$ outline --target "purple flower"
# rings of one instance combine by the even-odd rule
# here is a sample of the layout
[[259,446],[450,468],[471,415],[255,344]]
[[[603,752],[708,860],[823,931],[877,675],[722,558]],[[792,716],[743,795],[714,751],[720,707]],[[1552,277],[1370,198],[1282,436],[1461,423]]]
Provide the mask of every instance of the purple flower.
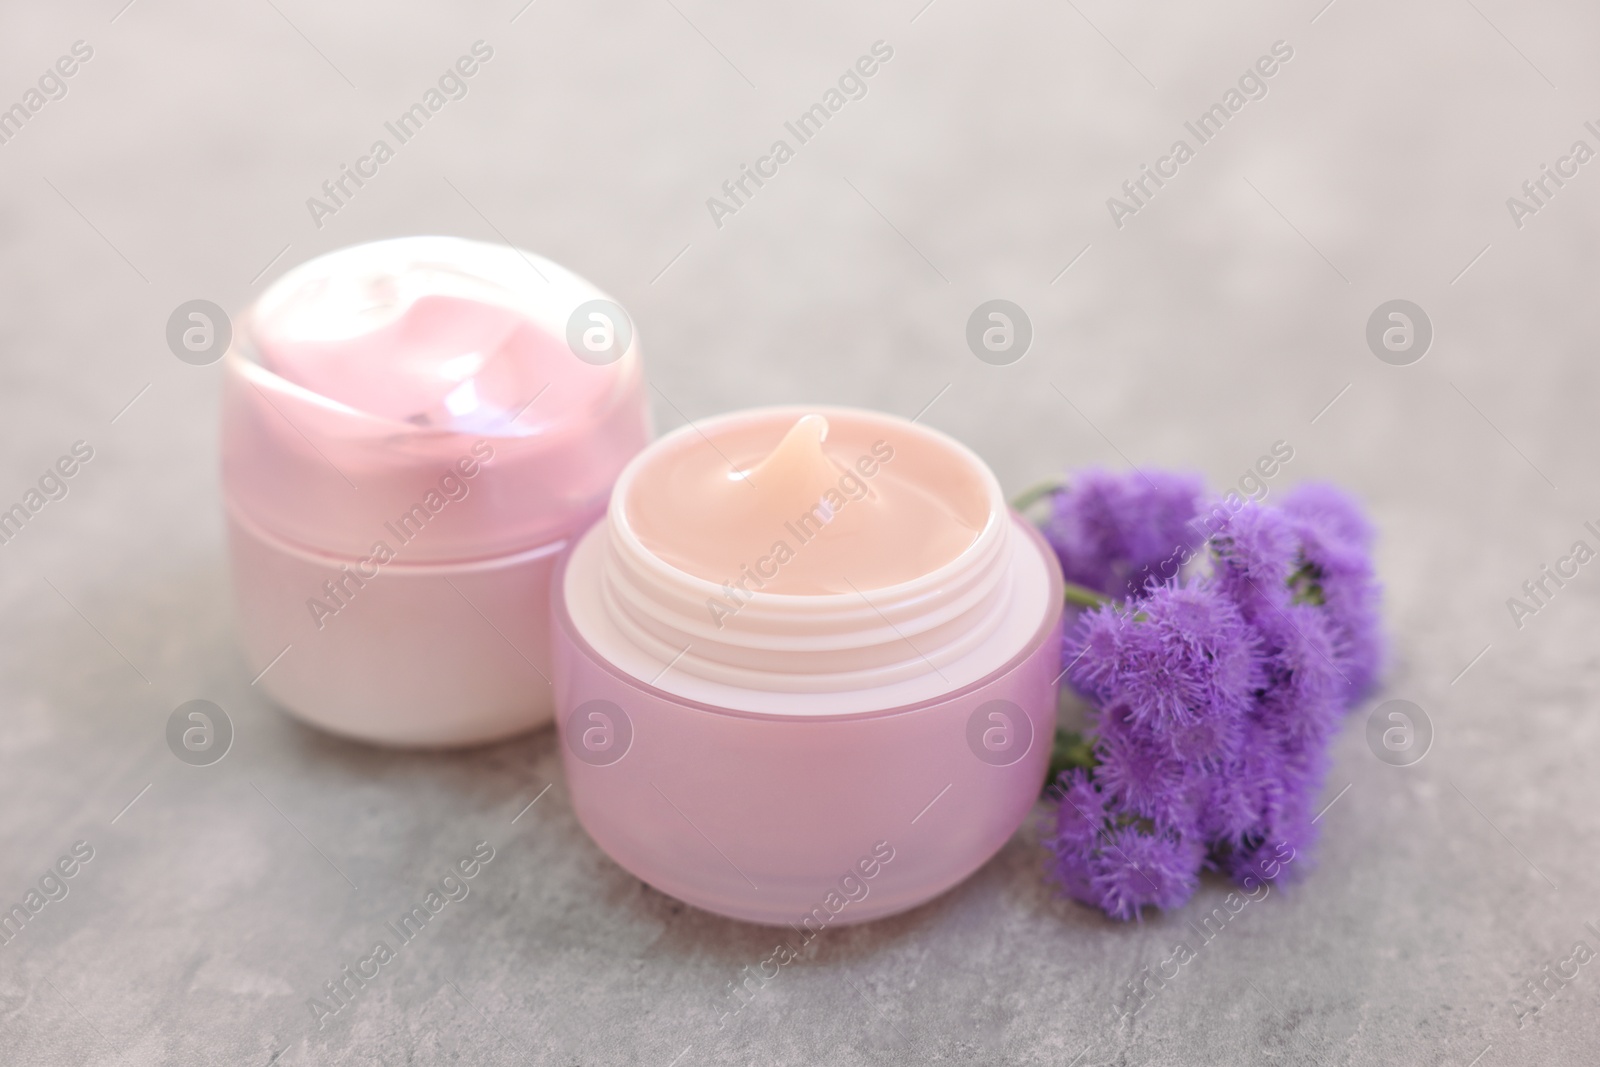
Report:
[[1252,735],[1239,755],[1206,781],[1197,821],[1199,834],[1216,849],[1238,848],[1263,822],[1263,813],[1272,801],[1270,794],[1280,790],[1279,784],[1271,773],[1277,754],[1268,746],[1261,746],[1258,736]]
[[1329,536],[1363,554],[1370,551],[1374,537],[1374,531],[1369,521],[1352,498],[1341,489],[1325,483],[1309,483],[1295,487],[1288,492],[1281,506],[1285,512],[1297,518],[1308,521],[1328,532]]
[[1282,510],[1296,520],[1301,541],[1299,575],[1305,598],[1324,606],[1333,631],[1338,635],[1349,685],[1345,703],[1351,705],[1368,691],[1382,668],[1384,641],[1379,614],[1380,590],[1371,555],[1374,531],[1353,500],[1333,486],[1313,484],[1298,487],[1285,498]]
[[1056,829],[1056,840],[1068,844],[1085,852],[1093,851],[1097,846],[1101,832],[1108,824],[1111,817],[1107,807],[1108,800],[1092,780],[1088,772],[1081,768],[1063,773],[1057,785],[1060,807]]
[[1256,859],[1280,845],[1307,854],[1315,836],[1311,807],[1326,775],[1327,761],[1325,745],[1299,746],[1289,744],[1261,723],[1258,714],[1251,715],[1256,722],[1238,758],[1209,779],[1209,797],[1201,812],[1200,831],[1210,847],[1210,863],[1240,881],[1247,873],[1270,880],[1274,876],[1257,871]]
[[[1213,853],[1213,862],[1236,882],[1250,888],[1250,879],[1275,882],[1306,873],[1309,868],[1310,852],[1317,838],[1317,827],[1311,820],[1313,814],[1302,805],[1273,808],[1262,833],[1251,837],[1219,854]],[[1288,864],[1285,859],[1293,859],[1294,867]]]
[[1127,706],[1117,705],[1099,714],[1097,722],[1098,743],[1094,752],[1100,764],[1095,770],[1095,781],[1110,802],[1122,810],[1169,825],[1180,825],[1192,820],[1192,806],[1187,787],[1193,775],[1190,763],[1180,757],[1167,737],[1134,721]]
[[[1067,676],[1092,705],[1091,766],[1079,765],[1061,775],[1056,825],[1048,839],[1053,875],[1068,895],[1123,920],[1138,918],[1143,907],[1176,908],[1192,895],[1201,866],[1217,868],[1245,886],[1305,870],[1317,831],[1313,806],[1328,772],[1328,748],[1347,710],[1376,678],[1384,649],[1370,525],[1351,499],[1331,486],[1305,486],[1286,495],[1282,505],[1219,506],[1193,525],[1196,485],[1181,476],[1126,477],[1095,473],[1056,495],[1047,532],[1071,580],[1122,598],[1085,611],[1062,642]],[[1180,576],[1163,561],[1189,557],[1187,537],[1198,528],[1210,531],[1210,572]]]
[[1176,576],[1185,549],[1195,538],[1188,524],[1195,516],[1204,487],[1197,476],[1166,472],[1120,473],[1092,470],[1081,473],[1070,486],[1051,495],[1051,512],[1041,529],[1059,557],[1066,580],[1115,597],[1140,596],[1151,580],[1166,581]]
[[1213,581],[1240,606],[1247,618],[1253,620],[1260,615],[1290,601],[1289,577],[1293,572],[1299,546],[1299,530],[1294,520],[1279,509],[1248,502],[1244,507],[1228,516],[1211,536],[1211,545],[1215,560]]
[[1352,668],[1332,620],[1323,608],[1307,603],[1290,603],[1260,617],[1255,627],[1262,636],[1267,683],[1259,696],[1253,718],[1272,737],[1292,746],[1322,748],[1337,730],[1343,710],[1350,700],[1352,681],[1348,671]]
[[1054,855],[1052,875],[1070,897],[1103,910],[1110,917],[1124,921],[1139,918],[1143,907],[1176,908],[1193,895],[1205,847],[1191,835],[1120,811],[1092,782],[1087,772],[1080,769],[1063,774],[1055,831],[1048,842]]
[[1342,685],[1341,707],[1349,707],[1371,687],[1381,667],[1384,643],[1379,616],[1380,591],[1371,557],[1373,534],[1370,524],[1349,496],[1332,486],[1313,484],[1290,490],[1280,508],[1249,504],[1221,523],[1212,540],[1217,580],[1239,604],[1249,622],[1271,626],[1271,618],[1290,604],[1310,604],[1322,609]]
[[1092,884],[1107,914],[1124,921],[1137,917],[1141,908],[1147,905],[1168,909],[1180,906],[1192,896],[1196,888],[1203,849],[1191,839],[1169,832],[1147,832],[1131,824],[1115,830],[1097,858]]
[[[1225,754],[1236,721],[1251,704],[1254,692],[1264,682],[1257,635],[1230,600],[1208,585],[1152,587],[1145,598],[1125,607],[1109,605],[1084,613],[1064,648],[1072,684],[1105,707],[1123,705],[1131,722],[1162,731],[1174,753],[1185,757]],[[1208,734],[1215,744],[1202,742]],[[1199,752],[1189,747],[1200,742]]]

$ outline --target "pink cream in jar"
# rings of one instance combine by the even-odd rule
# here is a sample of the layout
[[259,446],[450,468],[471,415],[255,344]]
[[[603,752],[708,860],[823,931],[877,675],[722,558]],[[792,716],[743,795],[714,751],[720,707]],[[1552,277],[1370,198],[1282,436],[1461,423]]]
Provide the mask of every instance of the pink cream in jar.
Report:
[[[341,735],[394,745],[449,746],[491,741],[542,725],[551,717],[549,591],[556,564],[571,540],[603,513],[614,478],[650,436],[637,344],[621,311],[592,286],[550,261],[511,248],[447,237],[411,237],[356,246],[321,256],[285,274],[245,315],[225,364],[223,472],[235,590],[249,669],[261,686],[298,717]],[[601,344],[576,355],[568,334],[574,319],[602,327]]]
[[1008,510],[995,477],[976,455],[943,434],[896,417],[852,409],[774,408],[734,413],[682,428],[647,447],[620,474],[605,518],[579,539],[556,577],[553,680],[568,783],[578,818],[604,851],[644,881],[691,904],[742,920],[790,926],[806,940],[828,925],[865,921],[913,907],[959,882],[994,854],[1021,824],[1042,787],[1054,730],[1063,589],[1055,558],[1028,524]]

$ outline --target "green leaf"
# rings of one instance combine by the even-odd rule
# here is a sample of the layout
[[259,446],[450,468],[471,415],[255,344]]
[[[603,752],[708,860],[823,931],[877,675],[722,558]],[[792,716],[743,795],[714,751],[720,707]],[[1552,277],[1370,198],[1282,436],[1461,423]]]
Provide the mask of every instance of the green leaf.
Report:
[[1064,597],[1066,604],[1092,608],[1111,602],[1112,598],[1087,587],[1071,582],[1063,582]]
[[1055,735],[1046,783],[1046,788],[1054,784],[1061,773],[1073,769],[1092,770],[1100,764],[1093,750],[1093,741],[1080,732],[1058,728]]
[[1292,603],[1298,604],[1307,603],[1317,606],[1325,605],[1325,594],[1321,582],[1323,575],[1318,567],[1302,558],[1299,567],[1288,576],[1286,583],[1292,592]]
[[1011,502],[1012,508],[1019,512],[1024,512],[1040,500],[1065,488],[1065,483],[1059,479],[1049,479],[1033,485],[1019,493]]

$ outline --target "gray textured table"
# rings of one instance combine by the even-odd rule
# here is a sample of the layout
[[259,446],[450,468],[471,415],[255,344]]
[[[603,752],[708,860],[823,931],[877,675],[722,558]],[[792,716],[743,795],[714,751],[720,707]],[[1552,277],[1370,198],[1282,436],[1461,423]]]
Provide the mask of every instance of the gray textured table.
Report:
[[[1583,966],[1520,1028],[1515,1004],[1600,919],[1595,704],[1600,577],[1585,569],[1519,629],[1505,603],[1599,519],[1595,281],[1600,165],[1570,156],[1575,140],[1600,149],[1599,13],[1576,3],[1283,4],[823,4],[733,11],[697,0],[475,2],[447,12],[420,5],[248,0],[218,5],[75,0],[9,10],[0,44],[0,106],[22,103],[0,146],[1,505],[9,506],[80,439],[95,455],[0,553],[0,901],[17,902],[80,840],[94,853],[0,954],[0,1061],[19,1064],[632,1063],[1447,1064],[1596,1063],[1600,969]],[[163,342],[167,315],[189,298],[239,308],[288,265],[344,243],[427,230],[518,242],[575,268],[624,300],[642,330],[659,427],[753,403],[817,400],[916,413],[982,452],[1011,490],[1072,464],[1193,467],[1225,487],[1279,439],[1296,449],[1278,484],[1328,476],[1363,494],[1378,521],[1395,655],[1383,694],[1423,706],[1436,730],[1427,759],[1400,770],[1373,757],[1360,708],[1337,743],[1317,873],[1247,908],[1124,1029],[1116,1021],[1126,986],[1226,891],[1209,882],[1186,911],[1124,927],[1049,894],[1033,825],[965,884],[911,914],[825,936],[719,1029],[726,985],[770,952],[774,933],[701,914],[642,886],[597,852],[573,819],[551,733],[458,755],[398,754],[345,744],[292,723],[260,697],[235,645],[217,488],[217,368],[180,364]],[[496,854],[472,888],[341,1014],[317,1029],[306,1003],[443,869],[485,839]],[[494,53],[467,86],[331,215],[306,204],[480,38]],[[706,206],[880,39],[894,57],[731,215]],[[162,740],[170,710],[198,696],[228,708],[238,733],[230,756],[208,769],[182,765]],[[1010,367],[981,364],[962,340],[968,314],[994,296],[1020,303],[1036,329],[1031,351]],[[1393,297],[1421,304],[1437,332],[1426,358],[1406,367],[1380,362],[1363,339],[1371,311]],[[1279,40],[1293,53],[1205,144],[1186,130]],[[1146,163],[1170,174],[1126,199]],[[1193,158],[1162,163],[1180,137]]]

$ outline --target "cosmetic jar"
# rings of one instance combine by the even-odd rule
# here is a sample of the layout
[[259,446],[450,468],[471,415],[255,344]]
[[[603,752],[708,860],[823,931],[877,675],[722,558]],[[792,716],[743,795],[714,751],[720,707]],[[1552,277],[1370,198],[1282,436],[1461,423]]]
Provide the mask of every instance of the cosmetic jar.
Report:
[[618,478],[606,516],[578,540],[555,577],[553,682],[568,788],[579,820],[601,849],[644,882],[697,907],[745,921],[790,926],[806,941],[827,925],[866,921],[913,907],[959,882],[991,857],[1022,823],[1041,791],[1054,735],[1061,638],[1062,580],[1055,557],[1028,523],[1007,508],[996,478],[975,454],[942,433],[893,416],[843,408],[770,408],[734,413],[679,428],[634,457]]
[[592,286],[550,261],[515,249],[449,237],[410,237],[361,245],[323,255],[282,275],[241,318],[225,361],[222,474],[239,622],[252,678],[295,716],[343,736],[399,746],[457,746],[491,741],[547,723],[551,714],[549,597],[554,570],[569,541],[603,514],[615,476],[650,437],[636,338],[624,312]]

